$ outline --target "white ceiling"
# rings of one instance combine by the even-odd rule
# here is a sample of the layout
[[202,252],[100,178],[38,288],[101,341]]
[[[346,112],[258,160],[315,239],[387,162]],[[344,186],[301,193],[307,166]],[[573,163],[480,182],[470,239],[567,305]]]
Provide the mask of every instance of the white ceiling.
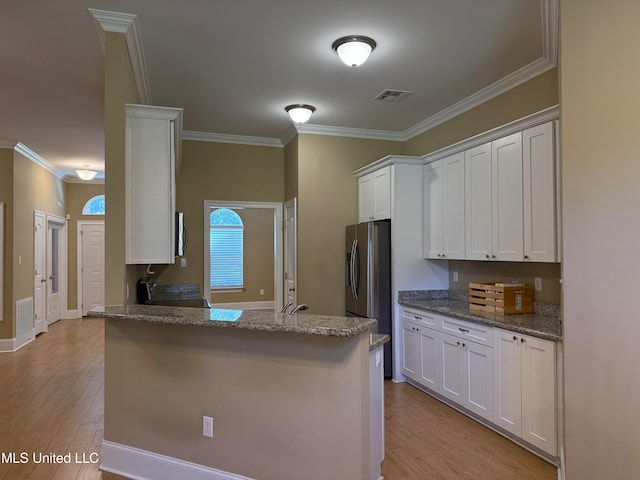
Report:
[[[3,0],[0,10],[0,147],[20,142],[18,148],[46,161],[61,178],[87,162],[95,169],[104,170],[103,122],[104,61],[95,20],[88,8],[136,14],[142,44],[150,104],[184,108],[185,137],[281,145],[292,134],[292,126],[283,108],[290,103],[309,103],[317,108],[309,123],[298,131],[403,140],[555,66],[556,0],[172,0]],[[354,69],[342,64],[330,47],[334,39],[350,34],[362,34],[374,38],[378,45],[367,63]],[[373,101],[383,89],[409,90],[415,93],[399,103]]]

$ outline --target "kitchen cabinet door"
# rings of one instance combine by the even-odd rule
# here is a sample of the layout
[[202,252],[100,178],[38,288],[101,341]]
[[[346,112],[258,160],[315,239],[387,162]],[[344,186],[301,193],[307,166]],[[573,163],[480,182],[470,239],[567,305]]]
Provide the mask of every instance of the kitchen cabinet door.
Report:
[[418,381],[419,377],[418,373],[419,369],[419,360],[420,342],[418,333],[414,324],[406,321],[402,321],[401,341],[402,349],[402,364],[401,368],[402,374],[411,379]]
[[375,220],[389,219],[391,216],[391,167],[387,166],[368,174],[358,178],[359,211],[359,223],[363,223]]
[[443,254],[448,259],[465,259],[465,157],[463,152],[459,153],[443,159],[444,182],[443,195],[443,224],[442,228],[443,236]]
[[495,379],[494,396],[495,400],[494,423],[552,456],[557,456],[556,371],[555,342],[495,328],[495,352],[494,373]]
[[175,172],[177,139],[176,124],[182,113],[181,109],[139,105],[126,105],[125,194],[125,255],[127,264],[166,264],[175,263]]
[[555,151],[553,123],[549,122],[523,131],[523,195],[524,217],[524,260],[535,262],[557,262],[557,221],[556,214]]
[[494,423],[505,430],[519,437],[522,435],[522,385],[521,377],[522,367],[520,341],[518,336],[512,332],[495,329],[494,353],[495,357],[494,380]]
[[493,422],[493,348],[473,342],[464,341],[461,350],[464,359],[463,366],[463,376],[465,383],[465,396],[463,406],[480,416]]
[[558,455],[557,448],[556,383],[556,346],[554,342],[524,335],[520,335],[521,339],[522,352],[522,439],[554,456]]
[[432,390],[437,392],[439,388],[438,347],[438,331],[429,328],[420,326],[416,327],[418,332],[420,348],[420,366],[418,382],[424,386]]
[[464,406],[465,393],[464,364],[464,358],[461,350],[462,340],[456,337],[441,332],[439,336],[439,344],[441,384],[440,392],[443,396],[456,403]]
[[492,176],[491,143],[487,143],[466,151],[465,152],[465,202],[466,206],[465,233],[466,240],[465,245],[467,260],[490,260],[493,252],[492,245]]
[[443,228],[444,224],[443,219],[444,208],[443,203],[444,167],[442,161],[437,161],[424,166],[424,230],[423,234],[424,242],[424,254],[425,258],[436,259],[442,258],[444,252],[443,235]]
[[492,171],[492,259],[503,261],[523,261],[524,255],[523,222],[522,150],[522,134],[519,132],[495,141],[491,143]]

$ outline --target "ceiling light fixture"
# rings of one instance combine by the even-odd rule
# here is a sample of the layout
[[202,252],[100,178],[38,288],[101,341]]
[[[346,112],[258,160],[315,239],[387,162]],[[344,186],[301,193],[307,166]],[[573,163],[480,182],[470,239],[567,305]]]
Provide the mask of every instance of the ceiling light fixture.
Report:
[[350,35],[338,39],[332,44],[332,48],[338,55],[341,60],[348,66],[358,66],[364,63],[377,45],[375,41],[369,37],[357,35]]
[[285,107],[285,110],[289,115],[293,122],[302,124],[308,121],[312,114],[316,110],[313,106],[305,104],[293,104]]
[[82,164],[86,168],[82,169],[78,169],[76,170],[75,171],[79,178],[85,181],[88,181],[93,179],[98,173],[97,171],[90,170],[87,168],[91,165],[87,164]]

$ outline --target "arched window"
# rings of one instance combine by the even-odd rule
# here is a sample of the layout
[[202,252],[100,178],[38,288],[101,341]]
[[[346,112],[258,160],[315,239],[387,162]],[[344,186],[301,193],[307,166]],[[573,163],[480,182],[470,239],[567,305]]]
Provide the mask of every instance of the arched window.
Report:
[[225,208],[214,208],[210,214],[210,289],[243,289],[243,222],[239,215],[232,210]]
[[88,200],[84,206],[82,212],[83,215],[105,215],[105,195],[97,195]]

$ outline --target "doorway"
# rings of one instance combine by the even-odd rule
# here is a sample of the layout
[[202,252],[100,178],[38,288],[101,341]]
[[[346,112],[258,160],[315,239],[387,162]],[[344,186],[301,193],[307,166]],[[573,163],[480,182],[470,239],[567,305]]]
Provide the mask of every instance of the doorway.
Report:
[[297,305],[297,210],[297,198],[295,197],[284,204],[284,212],[285,220],[284,227],[285,231],[284,238],[284,259],[285,257],[284,272],[284,300],[285,304]]
[[52,215],[47,215],[46,267],[46,322],[47,326],[52,324],[63,318],[66,307],[66,267],[67,263],[66,254],[66,219]]
[[33,308],[34,322],[34,336],[45,331],[45,316],[46,300],[45,296],[46,288],[46,270],[45,249],[46,245],[45,214],[42,212],[36,211],[34,215],[34,304]]
[[104,221],[78,220],[77,225],[78,236],[77,241],[77,263],[78,267],[77,286],[78,309],[80,316],[85,316],[92,309],[104,306],[105,290],[105,275],[104,260],[105,254]]

